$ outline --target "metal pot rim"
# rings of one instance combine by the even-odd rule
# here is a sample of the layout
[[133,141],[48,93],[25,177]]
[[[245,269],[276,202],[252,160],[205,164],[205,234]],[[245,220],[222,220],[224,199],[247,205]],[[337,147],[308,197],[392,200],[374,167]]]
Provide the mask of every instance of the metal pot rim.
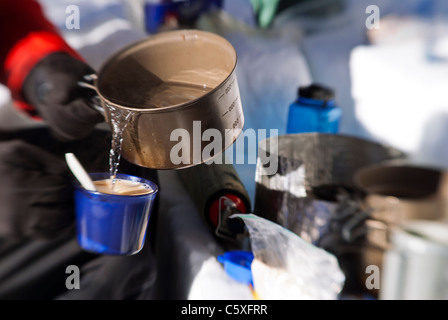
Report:
[[[161,113],[175,111],[186,108],[196,103],[200,100],[207,98],[216,93],[220,89],[233,77],[234,77],[238,59],[237,53],[233,45],[226,39],[214,33],[200,30],[181,29],[181,30],[168,31],[157,34],[151,36],[133,43],[121,49],[108,58],[99,69],[99,72],[94,76],[93,83],[96,92],[103,102],[110,106],[117,107],[121,109],[142,113]],[[99,90],[98,83],[102,74],[104,74],[104,70],[109,66],[114,63],[117,57],[138,46],[147,42],[153,42],[161,38],[168,36],[187,34],[194,35],[201,34],[208,37],[214,37],[227,44],[233,52],[235,56],[233,67],[226,78],[217,86],[210,91],[197,98],[184,103],[165,107],[155,108],[139,108],[126,106],[112,101],[104,96]]]

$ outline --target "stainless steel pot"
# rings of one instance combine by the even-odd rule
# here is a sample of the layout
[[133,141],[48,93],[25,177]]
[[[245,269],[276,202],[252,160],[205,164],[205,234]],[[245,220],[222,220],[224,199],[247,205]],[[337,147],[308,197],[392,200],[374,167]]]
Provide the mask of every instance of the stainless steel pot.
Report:
[[[261,216],[276,222],[298,234],[306,240],[318,245],[330,232],[330,226],[334,220],[339,220],[342,203],[336,197],[344,195],[351,199],[359,190],[353,179],[355,172],[361,168],[387,160],[403,158],[407,156],[401,151],[391,147],[353,136],[321,133],[301,133],[268,138],[266,143],[260,144],[257,162],[255,212]],[[278,171],[272,175],[265,175],[262,156],[266,154],[276,154],[278,158]]]
[[425,220],[448,220],[448,172],[445,170],[397,162],[385,162],[385,163],[367,166],[356,172],[354,178],[357,186],[365,191],[367,195],[364,201],[366,208],[372,210],[372,217],[390,223],[399,223],[408,220],[422,219]]
[[[377,266],[383,275],[385,264],[385,253],[400,251],[399,249],[393,249],[395,239],[408,239],[411,235],[406,236],[401,227],[414,221],[426,221],[430,223],[446,223],[448,216],[448,175],[445,170],[415,165],[405,161],[384,161],[386,162],[366,166],[355,172],[354,177],[355,184],[366,193],[361,204],[361,210],[368,214],[358,220],[358,223],[354,223],[346,230],[348,234],[357,235],[364,240],[365,244],[361,253],[360,260],[362,282],[368,281],[370,274],[363,271],[369,266]],[[380,290],[375,290],[378,296],[385,287],[382,283]],[[394,284],[402,280],[394,279]],[[388,289],[393,284],[388,284]]]
[[[392,161],[373,165],[362,168],[355,173],[354,178],[356,185],[366,193],[361,205],[363,211],[369,213],[367,219],[358,224],[353,224],[353,229],[348,232],[355,234],[365,234],[369,243],[381,252],[389,245],[389,227],[413,220],[420,220],[448,222],[448,174],[445,170],[415,165],[400,161],[396,162]],[[368,262],[372,264],[381,265],[380,256],[377,262]]]
[[[336,256],[346,276],[344,294],[376,294],[365,287],[365,277],[364,252],[366,248],[364,236],[365,230],[359,236],[350,228],[354,222],[356,227],[366,219],[365,213],[357,206],[364,195],[355,183],[354,174],[363,167],[394,159],[403,159],[407,157],[405,153],[392,147],[349,135],[337,135],[321,133],[302,133],[269,138],[266,143],[260,144],[257,165],[255,207],[256,214],[273,221],[292,231],[307,241],[327,250]],[[278,155],[278,171],[272,175],[264,175],[263,157],[266,153]]]
[[[237,57],[234,47],[225,39],[215,34],[196,30],[177,30],[156,34],[129,46],[110,57],[104,64],[96,75],[91,76],[92,82],[79,84],[95,90],[100,99],[106,118],[110,121],[119,114],[125,119],[126,125],[123,132],[122,156],[129,161],[140,166],[158,169],[177,169],[192,166],[209,160],[233,144],[243,128],[244,118],[235,70],[237,62]],[[211,144],[221,146],[203,154],[204,149]],[[209,129],[213,129],[207,137],[202,136]],[[173,155],[177,158],[173,162]]]

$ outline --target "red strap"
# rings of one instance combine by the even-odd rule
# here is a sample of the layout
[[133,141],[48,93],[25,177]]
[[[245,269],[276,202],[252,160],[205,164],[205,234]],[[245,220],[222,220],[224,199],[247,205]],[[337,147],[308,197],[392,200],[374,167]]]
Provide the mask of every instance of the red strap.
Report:
[[5,62],[9,53],[19,41],[23,39],[32,32],[45,31],[57,34],[57,31],[55,27],[45,16],[41,6],[36,0],[0,0],[0,31],[1,35],[0,46],[0,82],[6,85]]

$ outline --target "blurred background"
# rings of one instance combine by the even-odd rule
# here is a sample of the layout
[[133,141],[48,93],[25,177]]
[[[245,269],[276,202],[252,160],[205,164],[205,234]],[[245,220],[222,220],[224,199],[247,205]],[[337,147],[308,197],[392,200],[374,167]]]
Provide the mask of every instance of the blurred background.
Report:
[[[267,135],[258,138],[268,138],[272,128],[280,135],[286,134],[289,106],[297,97],[297,88],[317,82],[334,90],[336,103],[342,111],[339,133],[361,138],[393,147],[408,154],[412,162],[429,167],[448,168],[448,29],[448,2],[441,0],[242,0],[179,0],[175,1],[139,0],[40,0],[48,17],[58,28],[69,44],[80,53],[93,68],[98,70],[108,57],[128,44],[161,31],[183,28],[194,28],[218,33],[230,41],[236,49],[238,57],[237,75],[245,118],[245,129],[266,130]],[[170,193],[161,194],[162,209],[169,208],[159,223],[166,226],[159,232],[169,231],[173,236],[160,242],[161,250],[177,250],[178,256],[163,257],[158,263],[166,268],[161,268],[159,276],[163,289],[157,297],[182,298],[203,298],[201,288],[211,288],[209,269],[201,269],[205,274],[197,277],[203,262],[221,250],[198,220],[194,220],[188,211],[195,207],[170,172],[161,173],[161,183]],[[12,106],[9,91],[0,85],[0,130],[32,127],[40,125],[18,113]],[[254,204],[256,163],[234,164]],[[256,155],[257,150],[236,147],[235,153],[244,153],[249,158]],[[232,295],[224,290],[207,296],[220,298]]]
[[[285,133],[289,106],[297,97],[297,88],[317,82],[335,90],[336,101],[343,113],[340,125],[340,132],[388,144],[410,154],[413,160],[433,166],[448,167],[448,152],[446,136],[448,132],[448,98],[445,93],[448,82],[448,5],[442,0],[409,0],[403,1],[381,0],[284,0],[278,1],[234,0],[188,0],[168,1],[146,0],[41,0],[47,15],[58,27],[70,45],[77,49],[92,67],[98,69],[108,56],[124,46],[145,36],[165,30],[180,28],[196,28],[215,32],[224,36],[235,46],[238,56],[237,74],[246,121],[245,128],[260,129],[277,129],[280,135]],[[11,107],[9,93],[4,87],[0,87],[0,128],[7,128],[37,125],[17,114]],[[254,194],[255,163],[236,166],[252,198]],[[79,26],[75,22],[71,5],[79,7]],[[245,150],[246,154],[255,151]]]

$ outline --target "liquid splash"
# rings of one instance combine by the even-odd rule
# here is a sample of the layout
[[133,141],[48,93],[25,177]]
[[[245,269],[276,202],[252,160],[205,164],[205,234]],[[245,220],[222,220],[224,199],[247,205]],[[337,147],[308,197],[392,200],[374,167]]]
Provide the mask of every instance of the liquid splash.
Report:
[[109,158],[109,170],[110,178],[114,186],[116,178],[121,157],[121,153],[123,138],[123,133],[125,129],[129,122],[129,119],[132,117],[133,113],[132,111],[120,109],[110,105],[107,106],[109,113],[110,121],[112,129],[112,136],[110,153]]

